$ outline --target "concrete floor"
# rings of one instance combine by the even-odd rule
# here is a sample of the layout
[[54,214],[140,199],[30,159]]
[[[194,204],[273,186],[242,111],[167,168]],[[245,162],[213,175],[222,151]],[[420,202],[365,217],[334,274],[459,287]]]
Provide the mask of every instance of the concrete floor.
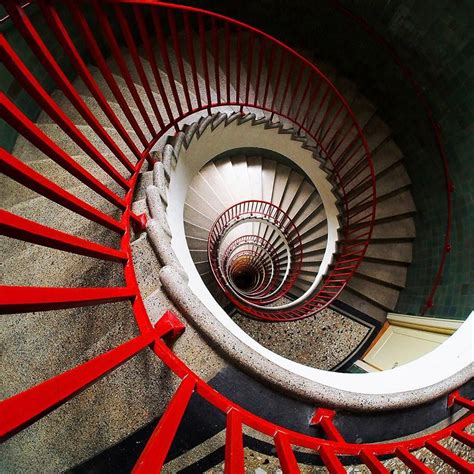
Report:
[[330,370],[335,367],[356,349],[368,333],[369,328],[331,309],[326,309],[315,315],[298,321],[274,323],[254,320],[240,314],[233,315],[233,320],[254,339],[265,347],[288,359],[319,369]]

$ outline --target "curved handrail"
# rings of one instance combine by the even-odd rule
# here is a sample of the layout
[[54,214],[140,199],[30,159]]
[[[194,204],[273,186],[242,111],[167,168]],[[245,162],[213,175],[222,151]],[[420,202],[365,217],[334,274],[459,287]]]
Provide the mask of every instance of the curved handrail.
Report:
[[[263,278],[259,285],[254,289],[251,294],[246,293],[246,297],[250,300],[260,298],[271,294],[279,278],[283,276],[280,269],[284,260],[285,254],[279,256],[274,246],[266,239],[258,235],[245,235],[236,239],[229,244],[222,258],[224,268],[227,268],[230,257],[235,258],[235,251],[240,247],[249,245],[257,249],[250,252],[254,260],[262,267],[265,272],[266,278]],[[261,263],[265,257],[265,262]]]
[[396,456],[409,467],[421,472],[426,470],[425,464],[409,452],[425,447],[460,472],[472,472],[473,465],[438,443],[444,438],[452,437],[469,446],[473,443],[472,436],[464,431],[474,420],[474,403],[460,395],[458,391],[451,393],[447,399],[448,407],[458,405],[467,409],[468,414],[450,425],[432,433],[408,439],[384,443],[355,443],[347,442],[332,420],[337,415],[333,410],[318,408],[309,422],[322,428],[323,436],[318,437],[300,433],[266,420],[243,408],[218,392],[201,379],[182,361],[172,351],[163,341],[164,336],[175,340],[186,328],[169,310],[159,320],[154,328],[106,353],[2,402],[0,406],[2,413],[0,420],[0,439],[5,440],[27,427],[45,415],[54,407],[59,407],[83,388],[96,382],[106,374],[116,369],[129,359],[149,347],[182,382],[178,387],[137,462],[132,472],[159,472],[164,462],[193,392],[226,416],[226,448],[225,457],[226,465],[243,472],[244,464],[244,453],[242,439],[242,426],[245,425],[273,439],[275,443],[277,455],[285,472],[300,472],[292,446],[309,449],[317,453],[325,466],[333,473],[346,472],[340,457],[349,456],[356,457],[374,472],[387,472],[380,458],[387,456]]
[[423,307],[421,309],[421,316],[434,306],[434,296],[440,284],[446,261],[447,255],[451,250],[451,246],[450,242],[453,216],[453,197],[454,187],[449,170],[449,164],[442,136],[442,132],[440,124],[436,120],[432,109],[421,85],[414,77],[413,73],[410,69],[403,61],[394,47],[362,17],[355,14],[341,4],[340,0],[330,0],[337,10],[361,25],[363,29],[385,48],[396,64],[405,78],[412,86],[418,99],[422,106],[433,131],[435,143],[439,153],[443,168],[445,179],[447,206],[447,217],[445,235],[438,269],[433,280],[432,287]]
[[[279,320],[283,318],[279,314],[271,315],[266,311],[272,308],[259,309],[262,305],[271,303],[284,296],[297,280],[302,262],[302,248],[301,239],[297,229],[290,217],[280,208],[269,202],[258,200],[246,200],[238,203],[225,210],[215,221],[209,232],[208,241],[208,257],[213,274],[220,287],[233,303],[248,314],[263,319]],[[280,231],[289,251],[289,257],[285,274],[276,292],[266,296],[261,296],[258,301],[252,302],[233,294],[229,289],[222,268],[222,261],[221,254],[225,256],[228,248],[222,250],[220,247],[226,236],[236,226],[244,223],[249,219],[255,219],[270,223]]]
[[[110,121],[135,157],[133,162],[129,162],[83,101],[28,18],[14,0],[4,2],[10,17],[41,63],[86,122],[128,170],[122,174],[108,164],[103,155],[68,118],[21,60],[2,35],[1,60],[21,85],[84,152],[96,161],[106,173],[122,186],[122,195],[115,193],[80,166],[73,158],[50,139],[5,95],[1,95],[0,116],[41,151],[120,210],[120,221],[111,218],[44,177],[9,153],[2,151],[2,173],[53,201],[121,235],[120,249],[107,248],[6,214],[1,226],[16,238],[65,251],[119,262],[123,266],[126,288],[67,288],[3,287],[0,300],[1,313],[41,311],[117,301],[130,301],[140,332],[139,336],[91,360],[1,402],[0,435],[5,439],[36,421],[149,346],[183,382],[161,420],[157,431],[137,463],[136,472],[161,466],[193,390],[228,416],[227,466],[240,467],[243,462],[241,431],[243,422],[273,437],[283,468],[289,471],[297,467],[290,443],[317,450],[325,464],[336,473],[343,468],[337,456],[348,454],[358,455],[369,467],[381,470],[378,455],[397,454],[409,467],[420,465],[408,451],[424,445],[455,467],[466,467],[465,462],[451,453],[446,454],[437,443],[440,438],[451,434],[465,443],[470,441],[462,429],[472,421],[472,415],[437,433],[412,440],[376,445],[355,445],[344,441],[325,415],[317,419],[330,439],[318,439],[292,432],[249,413],[216,392],[194,374],[160,339],[165,336],[177,337],[185,327],[169,312],[152,328],[139,291],[131,257],[130,224],[134,223],[143,229],[146,219],[131,212],[131,204],[139,173],[155,143],[172,127],[178,128],[179,121],[197,112],[228,104],[253,106],[249,101],[229,100],[208,101],[174,115],[166,94],[161,94],[168,119],[161,113],[155,114],[160,126],[158,131],[146,106],[159,111],[152,94],[148,94],[150,104],[144,104],[134,89],[129,72],[124,74],[124,80],[146,125],[146,129],[140,127],[104,58],[91,28],[76,2],[68,2],[71,14],[94,60],[136,134],[140,145],[135,143],[105,99],[103,92],[88,69],[53,4],[46,0],[37,2],[48,23],[79,74]],[[141,6],[145,5],[195,13],[213,19],[211,33],[217,32],[215,21],[223,21],[259,35],[298,59],[320,78],[319,88],[324,81],[345,108],[347,103],[321,73],[305,59],[275,39],[239,22],[198,9],[153,1],[131,0],[107,0],[115,9],[121,31],[133,57],[145,90],[150,93],[150,85],[145,79],[135,45],[121,6],[131,6],[147,55],[150,44]],[[123,68],[123,56],[101,4],[94,2],[93,7],[117,63]],[[346,225],[358,226],[357,220],[363,223],[365,243],[358,244],[366,247],[371,234],[375,209],[369,205],[366,221],[359,216],[367,209],[351,209],[346,201]],[[348,227],[345,235],[348,254],[343,258],[353,257],[357,260],[366,251],[358,252],[353,248],[363,235]],[[348,130],[355,128],[365,154],[361,159],[367,161],[375,201],[374,175],[367,144],[355,120]],[[343,177],[340,172],[355,150],[349,148],[351,153],[333,162],[341,194],[345,196]],[[274,109],[274,100],[271,106],[252,104],[293,121],[290,111]],[[454,393],[450,400],[472,410],[472,403]],[[320,149],[331,163],[331,153],[321,144]],[[311,135],[311,128],[304,119],[301,129]],[[160,94],[165,88],[159,77],[155,77]],[[159,26],[157,12],[152,10],[153,25]],[[202,16],[198,18],[199,33],[204,32]],[[165,68],[172,73],[171,65],[165,61]],[[176,91],[176,85],[167,84],[173,89],[170,98]],[[283,96],[289,91],[289,86],[282,88]],[[164,38],[157,29],[158,42]],[[354,120],[352,112],[347,108],[348,116]],[[170,22],[171,36],[176,31]],[[208,80],[205,94],[210,95]],[[173,105],[182,108],[184,102]],[[290,96],[298,95],[291,89]],[[355,271],[357,265],[348,266]]]
[[[301,319],[325,308],[339,295],[356,271],[365,253],[371,237],[375,215],[376,198],[374,169],[366,140],[347,102],[323,73],[303,56],[271,36],[245,24],[222,15],[191,7],[150,0],[135,0],[133,4],[158,5],[172,9],[208,15],[214,19],[212,23],[212,41],[217,33],[216,20],[224,20],[227,30],[231,24],[240,30],[241,28],[273,44],[271,58],[275,58],[275,47],[281,48],[280,66],[276,79],[276,89],[280,85],[284,54],[290,55],[293,59],[301,62],[301,72],[305,67],[319,79],[311,92],[309,76],[306,86],[299,91],[301,95],[299,105],[296,109],[296,116],[291,114],[291,107],[287,107],[285,100],[289,97],[294,100],[298,95],[298,90],[287,91],[292,88],[288,79],[282,98],[278,97],[282,110],[274,108],[278,90],[269,108],[267,102],[270,85],[268,76],[264,88],[263,103],[258,103],[256,96],[254,102],[248,101],[250,84],[247,76],[245,100],[241,99],[237,90],[235,100],[230,100],[228,77],[230,73],[228,62],[229,48],[227,41],[225,54],[227,83],[225,88],[218,87],[218,101],[203,105],[202,98],[194,81],[195,91],[198,97],[198,106],[184,113],[180,117],[166,126],[165,130],[175,126],[183,119],[196,112],[205,110],[209,112],[215,107],[223,105],[237,105],[241,107],[252,107],[267,111],[294,122],[299,131],[303,131],[314,140],[324,158],[328,161],[332,173],[337,184],[336,191],[340,193],[345,211],[340,253],[336,255],[334,265],[319,292],[319,298],[313,298],[312,302],[286,320]],[[361,175],[365,169],[368,173],[357,186],[369,182],[370,195],[355,205],[351,204],[353,198],[348,198],[345,186]],[[328,136],[329,129],[323,129],[322,124],[312,131],[319,113],[325,119],[331,119],[331,126],[337,125],[336,137],[341,139],[335,141],[329,150],[320,139]],[[310,113],[311,106],[322,90],[323,82],[326,89],[317,102],[320,108],[314,115]],[[338,123],[342,109],[350,121],[349,125],[345,127]],[[205,66],[206,92],[209,98],[208,80],[212,73]],[[264,48],[261,44],[259,61],[260,72]],[[309,94],[310,102],[307,108],[301,106]],[[351,176],[350,169],[358,167],[360,172]],[[158,135],[150,142],[150,149],[159,140]],[[199,26],[202,41],[204,32],[200,22]],[[260,75],[254,85],[259,89]],[[121,4],[131,3],[127,0],[120,0]],[[217,47],[213,46],[213,53],[217,55]],[[227,101],[221,99],[227,92]],[[216,69],[216,85],[219,74]],[[176,33],[176,24],[171,29]],[[359,166],[365,163],[367,168]],[[107,0],[109,4],[115,0]],[[237,74],[237,82],[241,78]],[[298,80],[298,88],[302,81]],[[355,130],[355,136],[351,133]]]

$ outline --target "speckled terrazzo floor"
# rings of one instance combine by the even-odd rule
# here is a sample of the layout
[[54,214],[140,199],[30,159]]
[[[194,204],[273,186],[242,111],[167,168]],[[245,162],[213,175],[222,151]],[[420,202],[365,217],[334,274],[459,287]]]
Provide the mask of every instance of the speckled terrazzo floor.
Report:
[[233,315],[233,320],[237,324],[254,339],[265,347],[288,359],[313,367],[325,370],[329,370],[335,367],[356,349],[367,335],[369,328],[331,309],[326,309],[313,316],[299,321],[273,323],[254,320],[239,314]]

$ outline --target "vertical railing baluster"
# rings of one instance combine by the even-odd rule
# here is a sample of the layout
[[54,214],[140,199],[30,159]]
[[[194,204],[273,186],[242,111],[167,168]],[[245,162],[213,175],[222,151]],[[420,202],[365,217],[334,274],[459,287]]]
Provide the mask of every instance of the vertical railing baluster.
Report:
[[174,395],[157,425],[132,471],[134,474],[141,473],[160,472],[177,431],[185,412],[196,385],[195,380],[188,374],[183,380]]
[[156,131],[152,123],[149,115],[137,90],[124,59],[118,43],[108,18],[98,1],[94,0],[93,3],[94,10],[98,19],[102,32],[112,52],[112,54],[120,70],[121,74],[138,109],[146,125],[152,136],[156,135]]
[[[321,78],[319,78],[316,85],[312,84],[312,85],[314,89],[312,93],[311,94],[305,114],[301,122],[300,123],[302,127],[306,128],[307,131],[309,131],[309,127],[306,126],[308,120],[311,112],[314,110],[313,107],[321,88],[323,81]],[[314,75],[313,73],[312,76]]]
[[320,446],[319,454],[324,464],[328,469],[331,474],[346,474],[346,470],[334,452],[331,447],[325,446]]
[[78,7],[77,3],[68,0],[67,4],[75,22],[83,38],[87,45],[92,56],[107,84],[124,114],[135,132],[144,146],[148,146],[148,142],[137,120],[131,110],[129,105],[125,99],[112,74],[89,26],[84,16]]
[[164,128],[164,123],[153,93],[151,89],[150,84],[139,55],[138,50],[131,32],[128,21],[125,19],[122,6],[114,5],[114,10],[125,41],[131,54],[132,60],[136,69],[148,100],[157,119],[158,125],[162,128]]
[[210,88],[210,80],[208,66],[207,50],[206,41],[206,35],[205,31],[204,16],[199,13],[198,18],[199,34],[200,38],[201,60],[204,73],[205,85],[207,100],[208,112],[210,116],[211,113],[211,108],[212,102]]
[[[296,81],[292,89],[292,93],[290,97],[286,114],[289,117],[291,117],[291,112],[293,108],[294,102],[295,99],[300,89],[301,84],[303,77],[303,73],[305,69],[306,65],[303,63],[301,63],[300,66]],[[282,106],[283,108],[283,104],[282,102]]]
[[188,55],[188,59],[191,67],[194,89],[197,101],[198,107],[201,110],[202,106],[201,94],[199,85],[195,55],[193,41],[193,31],[191,27],[189,15],[187,11],[183,11],[183,17],[185,30],[185,36],[187,48]]
[[[157,8],[151,8],[151,15],[154,28],[161,56],[165,67],[166,73],[167,78],[172,91],[173,97],[178,111],[178,115],[181,116],[183,115],[183,110],[180,97],[177,91],[176,85],[171,64],[167,47],[167,43],[163,31],[161,24],[161,20],[159,16]],[[177,132],[179,130],[176,126]]]
[[360,453],[360,457],[363,462],[370,468],[371,473],[378,474],[384,474],[390,472],[381,462],[374,453],[368,450],[363,449]]
[[293,77],[293,73],[295,66],[296,62],[296,58],[294,56],[291,60],[290,66],[287,72],[286,81],[284,88],[284,91],[281,99],[279,108],[281,111],[284,116],[284,106],[287,96],[291,81]]
[[280,58],[276,81],[274,89],[273,94],[272,102],[270,107],[272,111],[276,109],[275,108],[276,100],[280,92],[280,85],[283,69],[283,67],[287,58],[285,52],[284,48],[280,48]]
[[271,80],[271,78],[274,62],[275,53],[276,47],[274,43],[272,43],[271,48],[266,77],[263,100],[262,104],[262,108],[266,109],[267,98]]
[[225,474],[238,474],[236,473],[245,474],[243,443],[242,424],[240,413],[232,407],[227,414],[225,453]]
[[248,42],[248,49],[247,47],[248,55],[247,66],[246,71],[245,104],[249,106],[249,100],[250,86],[252,78],[253,60],[253,52],[255,41],[255,36],[253,33],[249,33]]
[[255,89],[254,106],[257,106],[259,97],[260,81],[261,77],[265,53],[265,41],[263,37],[259,38],[260,43],[258,63],[257,70],[256,84]]
[[[39,4],[44,17],[62,45],[72,64],[77,72],[91,92],[93,96],[111,123],[137,159],[141,158],[140,151],[128,132],[111,107],[89,71],[86,64],[79,53],[73,42],[58,13],[54,7],[40,0]],[[114,152],[123,154],[123,150]]]
[[403,461],[403,463],[407,465],[412,471],[418,474],[429,474],[434,472],[426,466],[421,460],[417,459],[414,455],[410,453],[408,449],[401,447],[402,448],[397,448],[395,453],[398,458]]
[[[236,103],[240,105],[240,97],[241,75],[241,52],[242,32],[240,27],[237,27],[236,44],[237,42],[236,49]],[[242,114],[243,111],[243,107],[242,104],[240,110]]]
[[175,15],[173,9],[169,8],[167,13],[168,23],[170,27],[172,42],[177,63],[181,82],[183,89],[188,110],[190,113],[193,109],[190,96],[185,69],[184,68],[184,62],[180,44],[178,34]]
[[307,79],[305,87],[301,98],[298,106],[296,112],[294,119],[295,123],[305,124],[304,123],[304,122],[298,120],[300,114],[307,96],[307,95],[313,84],[312,80],[313,76],[313,74],[311,70],[309,70]]
[[221,92],[220,75],[219,52],[218,33],[217,26],[217,22],[214,16],[211,20],[212,38],[212,45],[214,68],[215,78],[215,82],[217,98],[217,104],[221,104]]
[[[129,184],[126,178],[117,170],[76,126],[72,121],[57,105],[55,101],[51,98],[10,46],[2,35],[0,35],[0,56],[5,66],[25,89],[50,116],[79,147],[101,168],[124,189],[128,190]],[[130,172],[134,170],[133,166],[128,160],[123,164],[128,164],[127,168]]]
[[274,440],[277,453],[283,473],[296,474],[301,472],[290,444],[287,436],[280,431],[277,431],[276,435],[274,436]]
[[149,62],[154,78],[155,82],[168,117],[168,123],[172,123],[174,119],[168,98],[157,65],[156,60],[151,43],[149,34],[147,29],[145,23],[141,9],[137,5],[133,5],[133,10],[145,51],[147,61]]
[[230,26],[228,22],[226,22],[224,27],[225,45],[225,64],[226,86],[226,95],[227,103],[231,103],[230,92],[230,84],[231,80],[230,73]]

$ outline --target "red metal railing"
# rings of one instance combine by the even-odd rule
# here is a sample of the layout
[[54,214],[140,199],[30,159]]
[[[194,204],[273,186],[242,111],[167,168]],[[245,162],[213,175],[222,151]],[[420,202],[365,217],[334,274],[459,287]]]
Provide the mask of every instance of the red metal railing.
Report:
[[[285,320],[292,317],[292,313],[273,309],[266,305],[283,297],[294,284],[298,277],[302,265],[303,251],[299,232],[291,219],[283,210],[271,203],[258,200],[251,200],[238,203],[226,210],[217,218],[209,232],[208,241],[208,257],[214,277],[231,302],[251,316],[261,319],[272,320]],[[244,224],[249,221],[257,220],[275,227],[282,233],[278,240],[289,249],[289,256],[286,266],[287,270],[283,276],[281,283],[276,291],[266,295],[261,295],[258,300],[251,301],[242,295],[236,295],[228,284],[226,270],[222,267],[226,262],[225,258],[227,250],[232,242],[224,249],[220,248],[224,243],[228,232],[240,225]]]
[[[169,311],[152,328],[138,288],[130,250],[131,224],[143,229],[146,218],[130,211],[138,176],[145,162],[151,163],[150,152],[159,139],[171,130],[179,131],[182,120],[196,113],[211,113],[223,106],[254,107],[287,119],[315,142],[315,149],[326,159],[344,207],[344,235],[339,260],[325,283],[347,282],[362,258],[371,235],[375,209],[375,180],[367,144],[344,98],[315,66],[276,39],[244,24],[200,9],[146,0],[119,0],[84,2],[37,0],[36,4],[67,58],[107,119],[126,146],[117,143],[77,91],[28,15],[34,6],[25,11],[13,0],[3,1],[10,20],[55,84],[109,152],[105,154],[63,111],[2,33],[0,37],[0,59],[17,82],[66,134],[120,189],[98,178],[43,132],[5,92],[0,95],[0,117],[15,131],[71,175],[114,206],[114,216],[106,214],[38,172],[6,150],[0,150],[0,169],[5,176],[119,236],[119,248],[107,247],[4,211],[0,214],[2,234],[23,241],[89,257],[115,262],[123,268],[125,286],[105,288],[73,288],[22,286],[3,286],[0,295],[0,313],[18,313],[80,307],[129,300],[141,335],[108,352],[1,402],[0,435],[3,440],[21,431],[149,346],[182,382],[136,465],[136,471],[160,470],[192,393],[196,393],[227,415],[226,472],[243,472],[242,424],[273,437],[284,472],[299,472],[291,445],[314,449],[331,472],[343,472],[340,456],[357,456],[374,472],[386,472],[378,457],[395,454],[415,471],[427,472],[410,452],[424,446],[459,471],[472,472],[472,466],[437,443],[448,435],[472,447],[472,437],[462,430],[473,421],[473,414],[434,434],[407,441],[383,444],[357,445],[345,442],[326,412],[318,412],[315,420],[327,434],[327,439],[314,438],[287,430],[247,412],[212,389],[178,359],[162,340],[164,336],[177,337],[185,328]],[[348,193],[356,178],[359,184],[350,190],[352,196],[365,186],[371,190],[366,200],[354,206]],[[123,78],[120,85],[103,50],[104,39]],[[80,39],[67,27],[58,5],[66,5]],[[454,393],[449,400],[472,410],[472,403]],[[130,24],[135,21],[143,50],[139,52]],[[329,290],[319,305],[327,305],[338,293]],[[90,56],[101,76],[90,70],[85,58]],[[106,99],[111,93],[121,112],[113,108]],[[244,58],[244,41],[248,41],[250,54]],[[144,89],[144,96],[139,95],[136,82]],[[150,68],[146,71],[143,57]]]
[[[268,296],[272,296],[273,292],[282,280],[285,274],[283,269],[286,268],[287,260],[286,252],[282,252],[278,253],[274,246],[266,239],[258,235],[245,235],[236,239],[228,245],[222,258],[222,268],[227,269],[232,264],[231,257],[235,259],[235,251],[242,246],[250,246],[251,263],[255,265],[257,274],[264,273],[264,274],[259,284],[250,293],[246,292],[246,298],[250,300],[264,298]],[[232,277],[230,269],[225,271],[228,280]]]
[[[185,328],[172,313],[166,312],[152,329],[106,353],[17,395],[5,400],[0,406],[0,437],[4,440],[24,429],[67,401],[71,397],[88,387],[148,347],[182,380],[134,467],[133,472],[159,472],[166,460],[167,455],[193,392],[226,415],[225,473],[244,473],[243,427],[247,426],[273,439],[283,472],[292,474],[300,471],[293,447],[309,449],[317,453],[330,473],[345,473],[344,457],[358,458],[361,465],[366,465],[373,473],[389,473],[380,459],[387,456],[395,456],[414,472],[427,473],[432,471],[411,452],[423,448],[429,450],[458,472],[474,473],[474,465],[440,444],[441,440],[451,437],[470,447],[474,447],[474,437],[464,430],[474,421],[474,414],[470,413],[449,426],[432,433],[408,440],[384,443],[358,444],[347,442],[333,423],[335,411],[320,408],[315,411],[311,424],[320,426],[325,437],[313,437],[293,431],[263,419],[242,408],[217,392],[188,368],[163,341],[162,337],[177,338]],[[472,412],[474,408],[474,403],[454,391],[448,399],[448,406],[459,405]]]
[[360,25],[375,41],[385,48],[387,52],[399,69],[403,76],[412,87],[418,100],[423,108],[433,133],[435,142],[442,164],[445,181],[447,213],[446,228],[440,259],[430,292],[424,304],[420,309],[421,314],[423,315],[434,306],[434,298],[441,281],[448,254],[451,250],[451,245],[450,241],[453,216],[453,197],[454,187],[449,170],[449,164],[442,136],[442,132],[440,124],[436,121],[435,116],[423,89],[420,83],[415,79],[412,71],[403,61],[394,47],[363,18],[354,14],[340,3],[338,0],[330,0],[337,10]]

